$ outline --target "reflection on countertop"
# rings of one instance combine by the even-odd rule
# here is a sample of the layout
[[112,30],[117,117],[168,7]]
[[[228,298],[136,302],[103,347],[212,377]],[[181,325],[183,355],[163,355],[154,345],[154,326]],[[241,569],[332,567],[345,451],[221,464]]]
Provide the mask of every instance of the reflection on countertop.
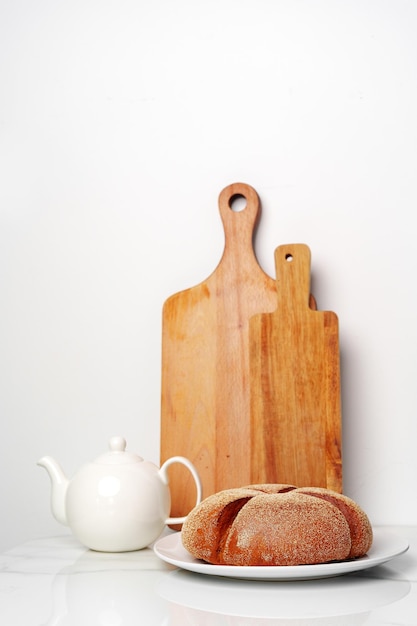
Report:
[[62,536],[28,542],[0,555],[0,617],[7,626],[25,626],[36,623],[48,626],[120,626],[145,624],[151,626],[296,626],[316,624],[323,626],[381,626],[385,625],[408,626],[415,622],[417,614],[417,527],[390,527],[391,531],[405,537],[411,545],[409,551],[387,563],[357,573],[331,578],[301,581],[253,581],[203,575],[178,569],[160,560],[150,548],[134,552],[116,554],[94,552],[86,549],[70,536]]
[[365,577],[363,574],[305,581],[274,583],[269,582],[235,581],[231,579],[210,578],[184,571],[174,571],[159,581],[158,592],[169,604],[172,625],[195,623],[209,626],[216,624],[216,615],[228,615],[230,624],[243,624],[272,626],[273,624],[282,625],[290,623],[306,624],[317,618],[321,624],[344,625],[352,626],[364,623],[371,610],[399,601],[410,592],[411,584],[407,581]]

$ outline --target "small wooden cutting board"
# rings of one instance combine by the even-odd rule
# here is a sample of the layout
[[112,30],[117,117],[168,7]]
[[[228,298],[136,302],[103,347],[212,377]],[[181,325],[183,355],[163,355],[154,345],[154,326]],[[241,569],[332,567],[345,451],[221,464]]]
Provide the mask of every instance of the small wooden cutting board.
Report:
[[[223,255],[215,271],[204,281],[196,286],[172,295],[163,306],[162,347],[161,448],[161,462],[174,455],[184,455],[193,462],[201,477],[204,497],[223,489],[248,484],[251,480],[251,441],[249,359],[249,319],[257,313],[274,311],[277,305],[276,284],[259,266],[253,248],[254,230],[260,214],[260,203],[256,191],[247,184],[236,183],[224,188],[219,197],[219,209],[225,232],[225,245]],[[195,503],[195,491],[189,474],[179,466],[171,468],[170,485],[172,503],[171,516],[186,515]],[[246,200],[246,207],[240,211],[232,211],[233,199],[242,195]]]
[[252,469],[251,483],[279,482],[303,486],[319,486],[342,492],[340,372],[338,328],[338,318],[334,312],[312,310],[309,305],[310,281],[310,249],[304,244],[280,245],[275,252],[277,291],[277,308],[271,313],[255,315],[250,321],[251,450],[250,464]]

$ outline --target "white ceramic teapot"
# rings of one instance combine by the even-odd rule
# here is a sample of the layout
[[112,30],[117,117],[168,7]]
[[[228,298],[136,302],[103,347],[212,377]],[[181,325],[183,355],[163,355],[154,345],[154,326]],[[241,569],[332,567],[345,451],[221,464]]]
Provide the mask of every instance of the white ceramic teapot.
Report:
[[112,437],[109,442],[109,451],[80,469],[71,481],[67,479],[61,467],[55,460],[48,456],[41,458],[37,463],[48,471],[52,483],[51,506],[54,517],[62,524],[69,526],[75,537],[86,546],[94,550],[108,552],[120,552],[138,550],[147,546],[159,537],[166,524],[182,524],[187,516],[174,518],[169,517],[171,502],[167,470],[174,463],[180,463],[186,466],[192,474],[196,487],[196,505],[201,501],[202,490],[199,475],[191,462],[184,457],[178,456],[167,459],[160,469],[153,463],[145,461],[134,453],[126,451],[126,440],[121,437]]

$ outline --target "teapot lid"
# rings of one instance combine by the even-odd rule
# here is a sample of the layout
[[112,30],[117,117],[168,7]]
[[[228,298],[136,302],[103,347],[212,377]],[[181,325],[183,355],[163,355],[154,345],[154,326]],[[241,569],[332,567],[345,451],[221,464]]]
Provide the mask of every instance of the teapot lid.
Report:
[[99,456],[95,461],[95,463],[112,465],[117,464],[138,463],[143,461],[143,458],[131,452],[126,451],[126,440],[120,436],[115,436],[110,438],[108,443],[109,451]]

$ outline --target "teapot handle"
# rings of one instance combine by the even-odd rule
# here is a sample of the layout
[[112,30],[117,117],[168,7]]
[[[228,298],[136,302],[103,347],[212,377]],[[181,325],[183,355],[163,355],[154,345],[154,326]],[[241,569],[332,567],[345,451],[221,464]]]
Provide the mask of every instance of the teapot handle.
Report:
[[[202,487],[200,478],[196,469],[192,463],[187,458],[180,456],[174,456],[165,461],[160,470],[160,474],[164,482],[168,485],[168,478],[167,471],[169,466],[175,463],[180,463],[184,465],[188,468],[192,475],[196,486],[197,495],[196,500],[196,506],[201,502],[202,496]],[[187,516],[181,517],[170,517],[165,520],[165,525],[176,524],[182,524],[185,520]]]

